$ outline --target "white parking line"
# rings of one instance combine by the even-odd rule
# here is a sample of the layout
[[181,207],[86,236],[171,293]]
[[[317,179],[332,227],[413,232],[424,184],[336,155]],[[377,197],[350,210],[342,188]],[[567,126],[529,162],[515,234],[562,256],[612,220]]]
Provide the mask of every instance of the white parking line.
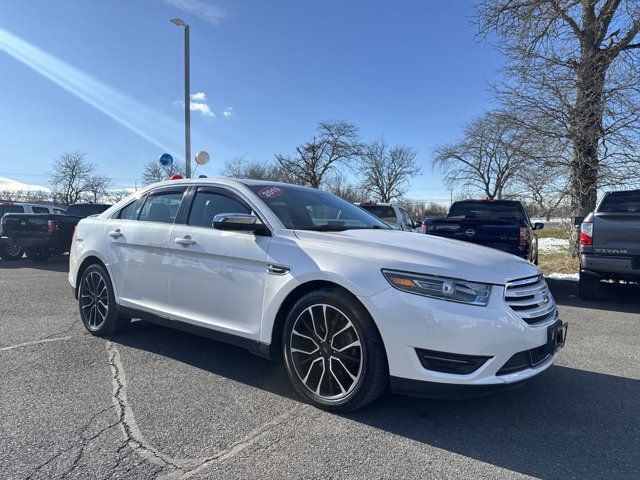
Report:
[[69,340],[75,336],[64,336],[66,337],[45,338],[47,339],[38,340],[4,347],[0,347],[0,352],[31,346],[49,342],[64,341]]

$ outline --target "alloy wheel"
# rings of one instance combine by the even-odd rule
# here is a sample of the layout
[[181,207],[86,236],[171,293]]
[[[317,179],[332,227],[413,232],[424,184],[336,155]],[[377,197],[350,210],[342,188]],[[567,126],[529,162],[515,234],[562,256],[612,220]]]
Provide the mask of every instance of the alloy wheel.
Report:
[[302,384],[313,394],[326,400],[339,400],[350,394],[357,385],[362,373],[363,359],[363,351],[360,337],[353,323],[343,312],[328,304],[316,304],[306,308],[295,320],[289,339],[290,354],[295,371]]
[[99,330],[106,320],[109,309],[109,302],[107,285],[102,275],[96,271],[92,271],[84,277],[80,294],[80,304],[84,322],[88,329],[94,331]]
[[7,254],[12,257],[17,257],[21,255],[22,253],[22,248],[20,245],[16,245],[10,244],[11,245],[7,245],[6,250]]

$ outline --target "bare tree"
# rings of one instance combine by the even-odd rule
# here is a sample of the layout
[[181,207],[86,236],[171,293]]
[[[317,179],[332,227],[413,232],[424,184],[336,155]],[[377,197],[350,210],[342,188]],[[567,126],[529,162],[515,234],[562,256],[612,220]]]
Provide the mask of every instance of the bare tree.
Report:
[[78,202],[88,190],[89,182],[93,174],[95,168],[93,164],[86,159],[86,154],[77,151],[73,152],[67,152],[62,154],[56,158],[53,169],[50,174],[50,183],[53,188],[53,193],[55,201],[65,205],[69,205]]
[[86,192],[83,196],[85,200],[92,203],[96,203],[104,197],[108,195],[110,186],[111,186],[112,182],[111,178],[103,175],[94,175],[87,179],[86,188]]
[[158,161],[149,161],[144,167],[142,179],[143,185],[146,185],[162,181],[173,175],[178,174],[182,175],[184,178],[186,175],[186,166],[183,162],[175,161],[170,165],[165,166],[160,164]]
[[466,125],[462,139],[456,143],[437,146],[434,151],[433,165],[441,170],[445,177],[445,182],[451,187],[462,187],[481,194],[491,199],[502,198],[511,188],[515,188],[519,173],[531,156],[528,133],[523,127],[512,121],[511,116],[493,110],[484,114]]
[[337,173],[332,175],[326,180],[324,188],[328,191],[340,197],[345,200],[353,203],[362,202],[367,200],[367,195],[363,188],[349,181],[347,177],[341,173]]
[[548,136],[562,139],[572,147],[572,154],[565,163],[571,177],[571,194],[574,213],[585,215],[595,208],[598,187],[629,180],[631,172],[637,171],[639,158],[640,108],[640,90],[638,86],[640,40],[640,3],[636,0],[480,0],[478,7],[478,19],[482,36],[495,32],[500,36],[499,47],[506,53],[508,81],[496,87],[498,94],[519,116],[528,127]]
[[45,190],[5,190],[0,192],[0,200],[20,202],[48,202],[53,200],[52,194]]
[[295,183],[295,179],[291,178],[278,164],[266,161],[262,162],[256,161],[250,161],[242,156],[238,156],[226,162],[225,163],[221,172],[223,176],[227,177],[248,179],[263,180],[278,182]]
[[131,190],[108,190],[103,198],[109,203],[114,204],[125,198],[133,193]]
[[420,167],[416,161],[417,151],[411,147],[403,146],[390,147],[381,136],[375,141],[364,148],[359,164],[358,170],[362,178],[363,187],[367,193],[372,195],[381,202],[390,202],[403,196],[408,191],[410,178],[420,173]]
[[344,121],[326,121],[318,123],[317,134],[310,140],[296,148],[296,154],[292,156],[277,154],[275,159],[286,174],[295,179],[297,183],[308,185],[314,188],[319,188],[327,177],[328,174],[335,173],[339,167],[351,168],[362,151],[362,146],[359,140],[358,129],[355,125]]

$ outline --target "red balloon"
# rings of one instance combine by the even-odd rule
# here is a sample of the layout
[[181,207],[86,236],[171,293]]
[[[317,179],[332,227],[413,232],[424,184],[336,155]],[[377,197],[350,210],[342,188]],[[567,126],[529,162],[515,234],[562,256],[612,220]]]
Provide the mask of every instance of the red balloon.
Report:
[[178,174],[175,174],[171,176],[171,180],[176,180],[183,179],[182,175]]

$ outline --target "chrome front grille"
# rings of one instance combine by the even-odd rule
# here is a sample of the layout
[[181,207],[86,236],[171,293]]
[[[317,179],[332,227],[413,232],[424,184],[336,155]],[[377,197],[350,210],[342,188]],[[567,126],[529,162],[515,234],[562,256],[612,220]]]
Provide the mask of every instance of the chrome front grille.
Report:
[[532,325],[555,320],[557,317],[557,308],[552,295],[542,275],[508,282],[505,288],[505,294],[504,298],[506,303],[514,312],[518,316],[527,323]]

